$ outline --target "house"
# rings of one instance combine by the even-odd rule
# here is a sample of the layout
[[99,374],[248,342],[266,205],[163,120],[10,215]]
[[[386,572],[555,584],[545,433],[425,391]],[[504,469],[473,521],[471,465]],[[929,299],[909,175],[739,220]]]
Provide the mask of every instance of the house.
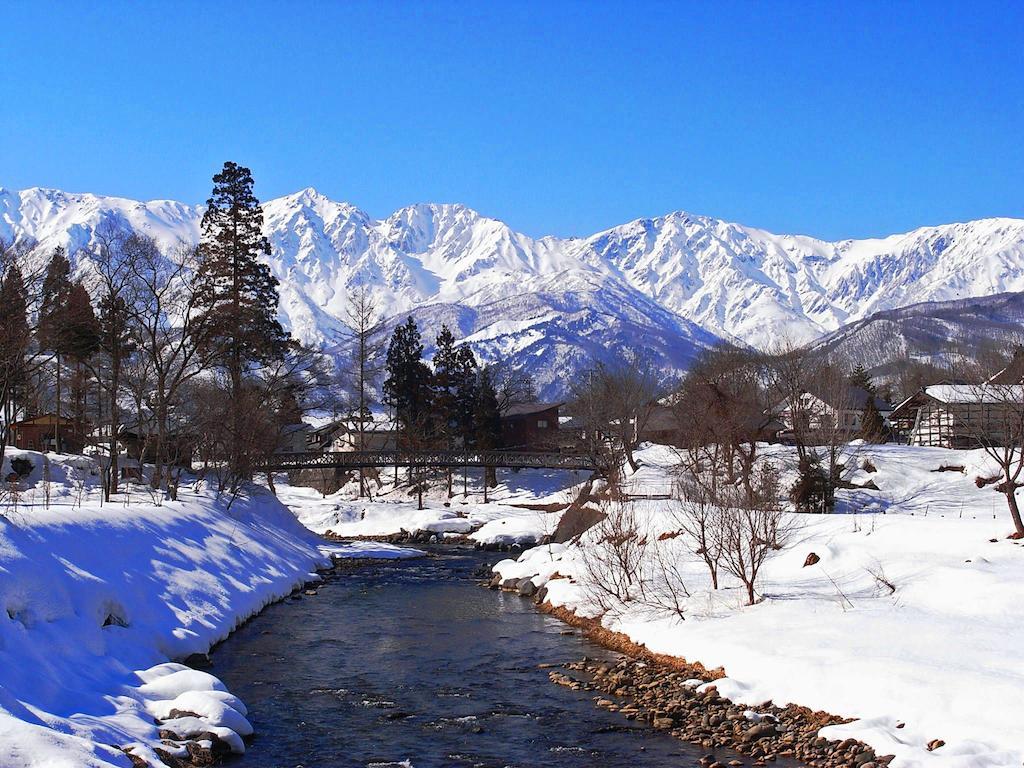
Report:
[[779,436],[784,438],[800,428],[805,431],[812,431],[831,428],[834,424],[841,431],[853,436],[861,430],[864,411],[871,400],[884,421],[894,410],[888,402],[859,387],[849,386],[834,394],[809,389],[802,392],[798,404],[785,401],[778,404],[773,410],[784,427]]
[[74,420],[51,413],[47,413],[19,421],[13,422],[9,425],[9,439],[17,448],[37,451],[78,454],[83,452],[85,442],[83,436],[85,432]]
[[559,429],[560,425],[559,408],[565,404],[561,402],[549,403],[538,402],[514,404],[506,407],[501,414],[501,447],[505,449],[526,450],[549,450],[557,448],[559,444]]
[[[154,464],[157,458],[157,436],[152,430],[138,423],[118,425],[117,430],[118,465],[122,477],[141,477],[142,465],[146,463]],[[195,454],[197,439],[194,435],[181,431],[171,430],[164,438],[163,458],[167,463],[188,470],[192,469],[192,461]],[[90,436],[90,444],[94,446],[102,457],[108,457],[110,452],[110,424],[105,424],[93,431]]]
[[276,453],[303,453],[308,451],[308,438],[313,429],[311,425],[301,422],[299,423],[285,425],[281,430],[278,441]]
[[314,452],[351,451],[374,451],[395,450],[397,446],[397,426],[388,415],[377,413],[363,418],[361,437],[360,424],[357,416],[350,416],[335,420],[315,429],[310,429],[306,434],[306,450]]
[[968,384],[946,383],[926,386],[899,404],[890,415],[890,420],[897,433],[911,445],[953,448],[977,448],[983,443],[998,443],[1003,440],[1020,439],[1012,433],[1020,428],[1021,412],[1024,407],[1024,385],[995,383],[991,380],[983,384]]

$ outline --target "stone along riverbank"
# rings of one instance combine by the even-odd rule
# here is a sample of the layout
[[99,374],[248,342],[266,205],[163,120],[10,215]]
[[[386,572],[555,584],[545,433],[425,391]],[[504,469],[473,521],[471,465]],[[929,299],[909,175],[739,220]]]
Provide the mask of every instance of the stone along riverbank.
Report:
[[884,768],[895,756],[877,755],[871,747],[853,739],[831,740],[817,735],[822,727],[849,721],[840,717],[793,704],[782,707],[770,703],[753,710],[720,696],[713,681],[725,675],[723,669],[709,670],[701,664],[650,652],[620,633],[607,630],[596,620],[583,618],[545,602],[546,588],[537,589],[530,579],[503,579],[496,575],[484,583],[493,590],[515,593],[525,602],[530,598],[542,613],[552,615],[584,632],[588,639],[604,648],[623,654],[614,661],[587,658],[562,665],[566,672],[554,669],[549,672],[550,681],[572,690],[594,692],[596,706],[645,724],[709,751],[701,756],[698,763],[707,767],[739,766],[746,764],[740,758],[723,759],[715,750],[735,750],[750,758],[757,767],[783,759],[795,759],[815,768]]

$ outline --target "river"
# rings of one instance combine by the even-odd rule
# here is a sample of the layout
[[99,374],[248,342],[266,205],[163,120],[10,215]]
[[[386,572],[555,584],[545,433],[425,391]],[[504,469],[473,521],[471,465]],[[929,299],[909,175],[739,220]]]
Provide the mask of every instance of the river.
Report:
[[238,630],[213,652],[213,672],[247,704],[256,733],[245,756],[230,761],[233,768],[320,768],[412,765],[416,768],[450,766],[566,768],[694,765],[704,751],[595,706],[590,695],[554,685],[539,664],[612,656],[517,596],[479,588],[479,567],[500,557],[466,550],[444,550],[431,557],[361,567],[328,581],[316,595],[274,604]]

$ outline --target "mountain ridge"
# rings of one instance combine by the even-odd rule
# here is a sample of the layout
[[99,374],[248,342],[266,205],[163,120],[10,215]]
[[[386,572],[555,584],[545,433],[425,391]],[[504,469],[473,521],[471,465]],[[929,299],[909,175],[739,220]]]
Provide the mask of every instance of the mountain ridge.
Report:
[[[382,314],[395,319],[417,311],[425,320],[440,313],[425,306],[464,306],[476,320],[462,330],[484,355],[506,354],[513,363],[537,372],[543,367],[578,358],[571,348],[609,357],[626,348],[651,346],[655,364],[671,372],[720,339],[766,349],[787,340],[801,345],[877,312],[911,304],[1024,290],[1024,220],[1000,217],[925,227],[880,238],[827,241],[804,235],[787,235],[681,211],[631,221],[582,238],[530,237],[461,203],[417,203],[377,219],[351,203],[335,201],[311,187],[264,202],[265,230],[273,248],[268,263],[281,284],[281,321],[304,342],[328,345],[342,332],[348,290],[361,281],[372,287]],[[62,244],[73,254],[87,248],[105,220],[152,236],[165,247],[197,241],[203,207],[170,200],[140,201],[37,187],[19,191],[0,189],[0,238],[32,240],[47,249]],[[558,356],[537,343],[544,334],[561,340]],[[607,318],[618,318],[634,335],[625,337]],[[496,319],[494,307],[501,307],[507,316]]]

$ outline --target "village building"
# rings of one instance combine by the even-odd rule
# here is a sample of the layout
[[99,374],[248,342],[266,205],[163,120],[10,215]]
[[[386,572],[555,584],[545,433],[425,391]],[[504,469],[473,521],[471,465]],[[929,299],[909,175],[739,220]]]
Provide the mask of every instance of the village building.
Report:
[[362,420],[362,435],[360,435],[360,423],[357,417],[351,416],[335,420],[316,428],[311,428],[305,435],[306,451],[314,452],[359,451],[385,451],[396,450],[398,434],[396,423],[386,414],[373,414]]
[[308,451],[308,442],[309,436],[313,430],[312,425],[300,422],[286,425],[282,428],[278,440],[278,445],[275,453],[304,453]]
[[865,411],[871,401],[885,422],[894,410],[888,402],[859,387],[850,386],[833,395],[825,392],[816,392],[809,389],[802,392],[798,404],[785,401],[778,403],[773,410],[783,428],[778,434],[783,441],[797,430],[813,431],[834,426],[841,432],[853,437],[861,431]]
[[13,422],[9,425],[9,439],[18,449],[71,454],[82,453],[85,441],[83,436],[85,432],[74,420],[51,413],[46,413],[19,421]]
[[999,444],[1013,437],[1013,429],[1019,429],[1024,399],[1024,385],[994,383],[990,382],[983,384],[958,384],[946,383],[927,386],[902,402],[894,409],[890,417],[893,427],[903,440],[912,445],[964,449],[976,448],[984,444]]
[[501,414],[501,448],[511,450],[539,451],[556,449],[559,445],[560,418],[559,409],[565,404],[561,402],[548,403],[536,402],[515,404],[506,407]]
[[[118,427],[116,435],[118,470],[122,479],[139,479],[142,475],[142,468],[145,463],[154,464],[157,458],[157,436],[153,431],[139,424],[125,424]],[[187,470],[191,470],[197,441],[194,435],[172,430],[164,437],[163,458],[166,463]],[[105,424],[94,430],[89,436],[90,450],[105,462],[109,461],[110,447],[110,424]]]

